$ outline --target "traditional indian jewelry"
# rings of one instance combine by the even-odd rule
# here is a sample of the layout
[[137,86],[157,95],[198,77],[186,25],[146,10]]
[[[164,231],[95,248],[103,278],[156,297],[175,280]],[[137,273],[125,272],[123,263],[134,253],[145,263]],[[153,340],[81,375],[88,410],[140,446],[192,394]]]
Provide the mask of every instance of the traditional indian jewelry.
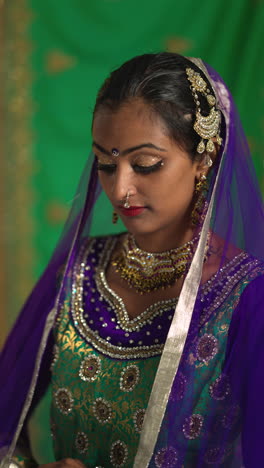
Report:
[[197,183],[195,187],[195,192],[194,192],[197,198],[193,209],[191,215],[191,222],[192,226],[196,226],[200,224],[201,224],[204,219],[207,209],[208,205],[206,201],[206,198],[208,190],[208,184],[206,176],[203,174],[200,179]]
[[120,156],[118,155],[120,154],[118,149],[116,148],[112,148],[111,152],[112,156],[116,157]]
[[187,272],[191,263],[199,238],[199,236],[181,246],[181,247],[160,253],[151,253],[144,251],[137,247],[134,237],[129,233],[124,240],[122,247],[118,253],[112,258],[112,264],[121,277],[128,283],[130,287],[134,289],[141,294],[148,293],[152,291],[171,286],[178,280],[184,276]]
[[117,223],[118,219],[118,214],[114,211],[113,210],[112,217],[112,223],[115,224]]
[[125,198],[124,205],[123,204],[124,208],[128,209],[129,208],[130,208],[129,198],[130,196],[129,191],[128,191]]
[[[210,90],[207,86],[206,82],[199,73],[190,68],[186,69],[187,78],[191,84],[191,90],[196,106],[196,119],[193,127],[196,133],[202,138],[197,147],[197,152],[201,154],[205,151],[212,152],[216,149],[212,138],[216,137],[216,140],[219,145],[223,142],[220,136],[220,131],[221,115],[220,111],[216,109],[216,98],[212,95]],[[202,94],[206,99],[211,109],[210,110],[209,115],[205,116],[201,114],[201,110],[198,92]]]
[[207,153],[205,156],[205,157],[204,161],[206,166],[211,167],[213,163],[212,159],[211,158]]

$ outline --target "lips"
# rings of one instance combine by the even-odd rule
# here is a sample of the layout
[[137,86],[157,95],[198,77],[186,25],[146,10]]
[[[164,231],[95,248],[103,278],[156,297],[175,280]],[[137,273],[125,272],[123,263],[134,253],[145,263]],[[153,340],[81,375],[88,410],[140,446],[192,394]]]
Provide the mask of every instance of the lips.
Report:
[[131,217],[136,216],[140,214],[144,211],[145,207],[139,206],[132,206],[128,208],[121,207],[119,208],[121,212],[124,216]]

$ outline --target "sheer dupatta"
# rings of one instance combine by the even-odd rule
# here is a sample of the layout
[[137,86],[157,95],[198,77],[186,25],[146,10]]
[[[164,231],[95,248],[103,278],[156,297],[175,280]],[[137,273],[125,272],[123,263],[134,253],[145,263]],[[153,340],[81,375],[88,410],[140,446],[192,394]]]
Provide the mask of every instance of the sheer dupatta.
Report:
[[[177,382],[177,372],[188,346],[188,340],[199,334],[199,322],[203,307],[199,300],[199,291],[205,248],[209,228],[223,240],[222,258],[220,262],[219,273],[224,263],[229,244],[233,245],[263,262],[264,258],[264,227],[263,206],[248,147],[231,95],[222,80],[215,71],[203,64],[200,60],[192,59],[209,78],[214,90],[225,121],[224,143],[218,162],[213,169],[208,197],[209,206],[202,230],[198,247],[183,287],[151,394],[135,463],[135,467],[160,466],[179,466],[188,451],[188,439],[181,449],[181,455],[175,453],[173,464],[165,455],[158,463],[155,454],[164,447],[171,448],[173,454],[178,406],[169,398]],[[95,165],[91,156],[84,170],[71,212],[62,236],[47,268],[33,291],[8,339],[0,360],[1,385],[0,394],[0,442],[3,455],[3,466],[8,466],[22,428],[32,408],[33,397],[44,392],[48,379],[48,341],[58,308],[71,287],[69,272],[77,255],[80,243],[83,238],[89,236],[94,204],[100,191]],[[239,326],[239,334],[232,348],[232,356],[239,356],[244,349],[242,345],[245,331],[252,329],[252,316],[247,314],[244,329],[236,318],[240,315],[235,311],[231,330],[234,337]],[[263,302],[255,282],[245,293],[239,307],[263,309]],[[217,445],[218,452],[215,456],[215,466],[222,466],[229,435],[227,428]],[[236,372],[233,384],[240,399],[240,387],[245,384],[244,369],[242,365]],[[248,395],[253,395],[253,390],[259,383],[260,389],[259,372],[252,370],[248,378],[253,386],[248,387]],[[204,466],[206,448],[202,443],[196,455],[197,466]],[[248,350],[253,352],[259,339],[252,331],[248,340]],[[63,264],[64,272],[60,287],[56,290],[56,274]],[[262,315],[260,312],[256,318],[259,332],[263,322]],[[230,359],[225,364],[227,372],[233,368]],[[191,408],[194,395],[190,394],[189,403]],[[209,422],[213,419],[214,411],[212,407]],[[46,375],[44,379],[37,378],[41,374]],[[214,448],[214,441],[209,442]],[[242,456],[238,453],[237,460]]]

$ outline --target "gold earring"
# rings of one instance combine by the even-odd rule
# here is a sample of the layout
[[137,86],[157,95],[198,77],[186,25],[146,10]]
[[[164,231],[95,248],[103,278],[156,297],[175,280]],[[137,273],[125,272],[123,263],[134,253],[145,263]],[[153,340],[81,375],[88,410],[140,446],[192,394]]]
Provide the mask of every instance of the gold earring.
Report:
[[115,224],[117,223],[118,219],[118,214],[114,211],[113,210],[112,217],[112,223]]
[[206,176],[203,174],[197,183],[195,189],[195,195],[198,196],[191,214],[191,222],[193,226],[196,226],[200,224],[200,223],[203,219],[204,212],[206,208],[206,197],[208,190],[208,185]]

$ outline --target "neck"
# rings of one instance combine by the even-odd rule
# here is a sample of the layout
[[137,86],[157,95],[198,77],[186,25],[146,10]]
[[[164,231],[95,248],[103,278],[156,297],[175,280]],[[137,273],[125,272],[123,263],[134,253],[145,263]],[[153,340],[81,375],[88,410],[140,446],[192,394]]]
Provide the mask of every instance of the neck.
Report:
[[194,232],[192,228],[183,229],[173,230],[173,232],[168,232],[164,230],[149,234],[139,234],[134,235],[135,241],[138,247],[143,250],[149,252],[153,253],[157,253],[166,251],[180,247],[191,240],[194,236]]

